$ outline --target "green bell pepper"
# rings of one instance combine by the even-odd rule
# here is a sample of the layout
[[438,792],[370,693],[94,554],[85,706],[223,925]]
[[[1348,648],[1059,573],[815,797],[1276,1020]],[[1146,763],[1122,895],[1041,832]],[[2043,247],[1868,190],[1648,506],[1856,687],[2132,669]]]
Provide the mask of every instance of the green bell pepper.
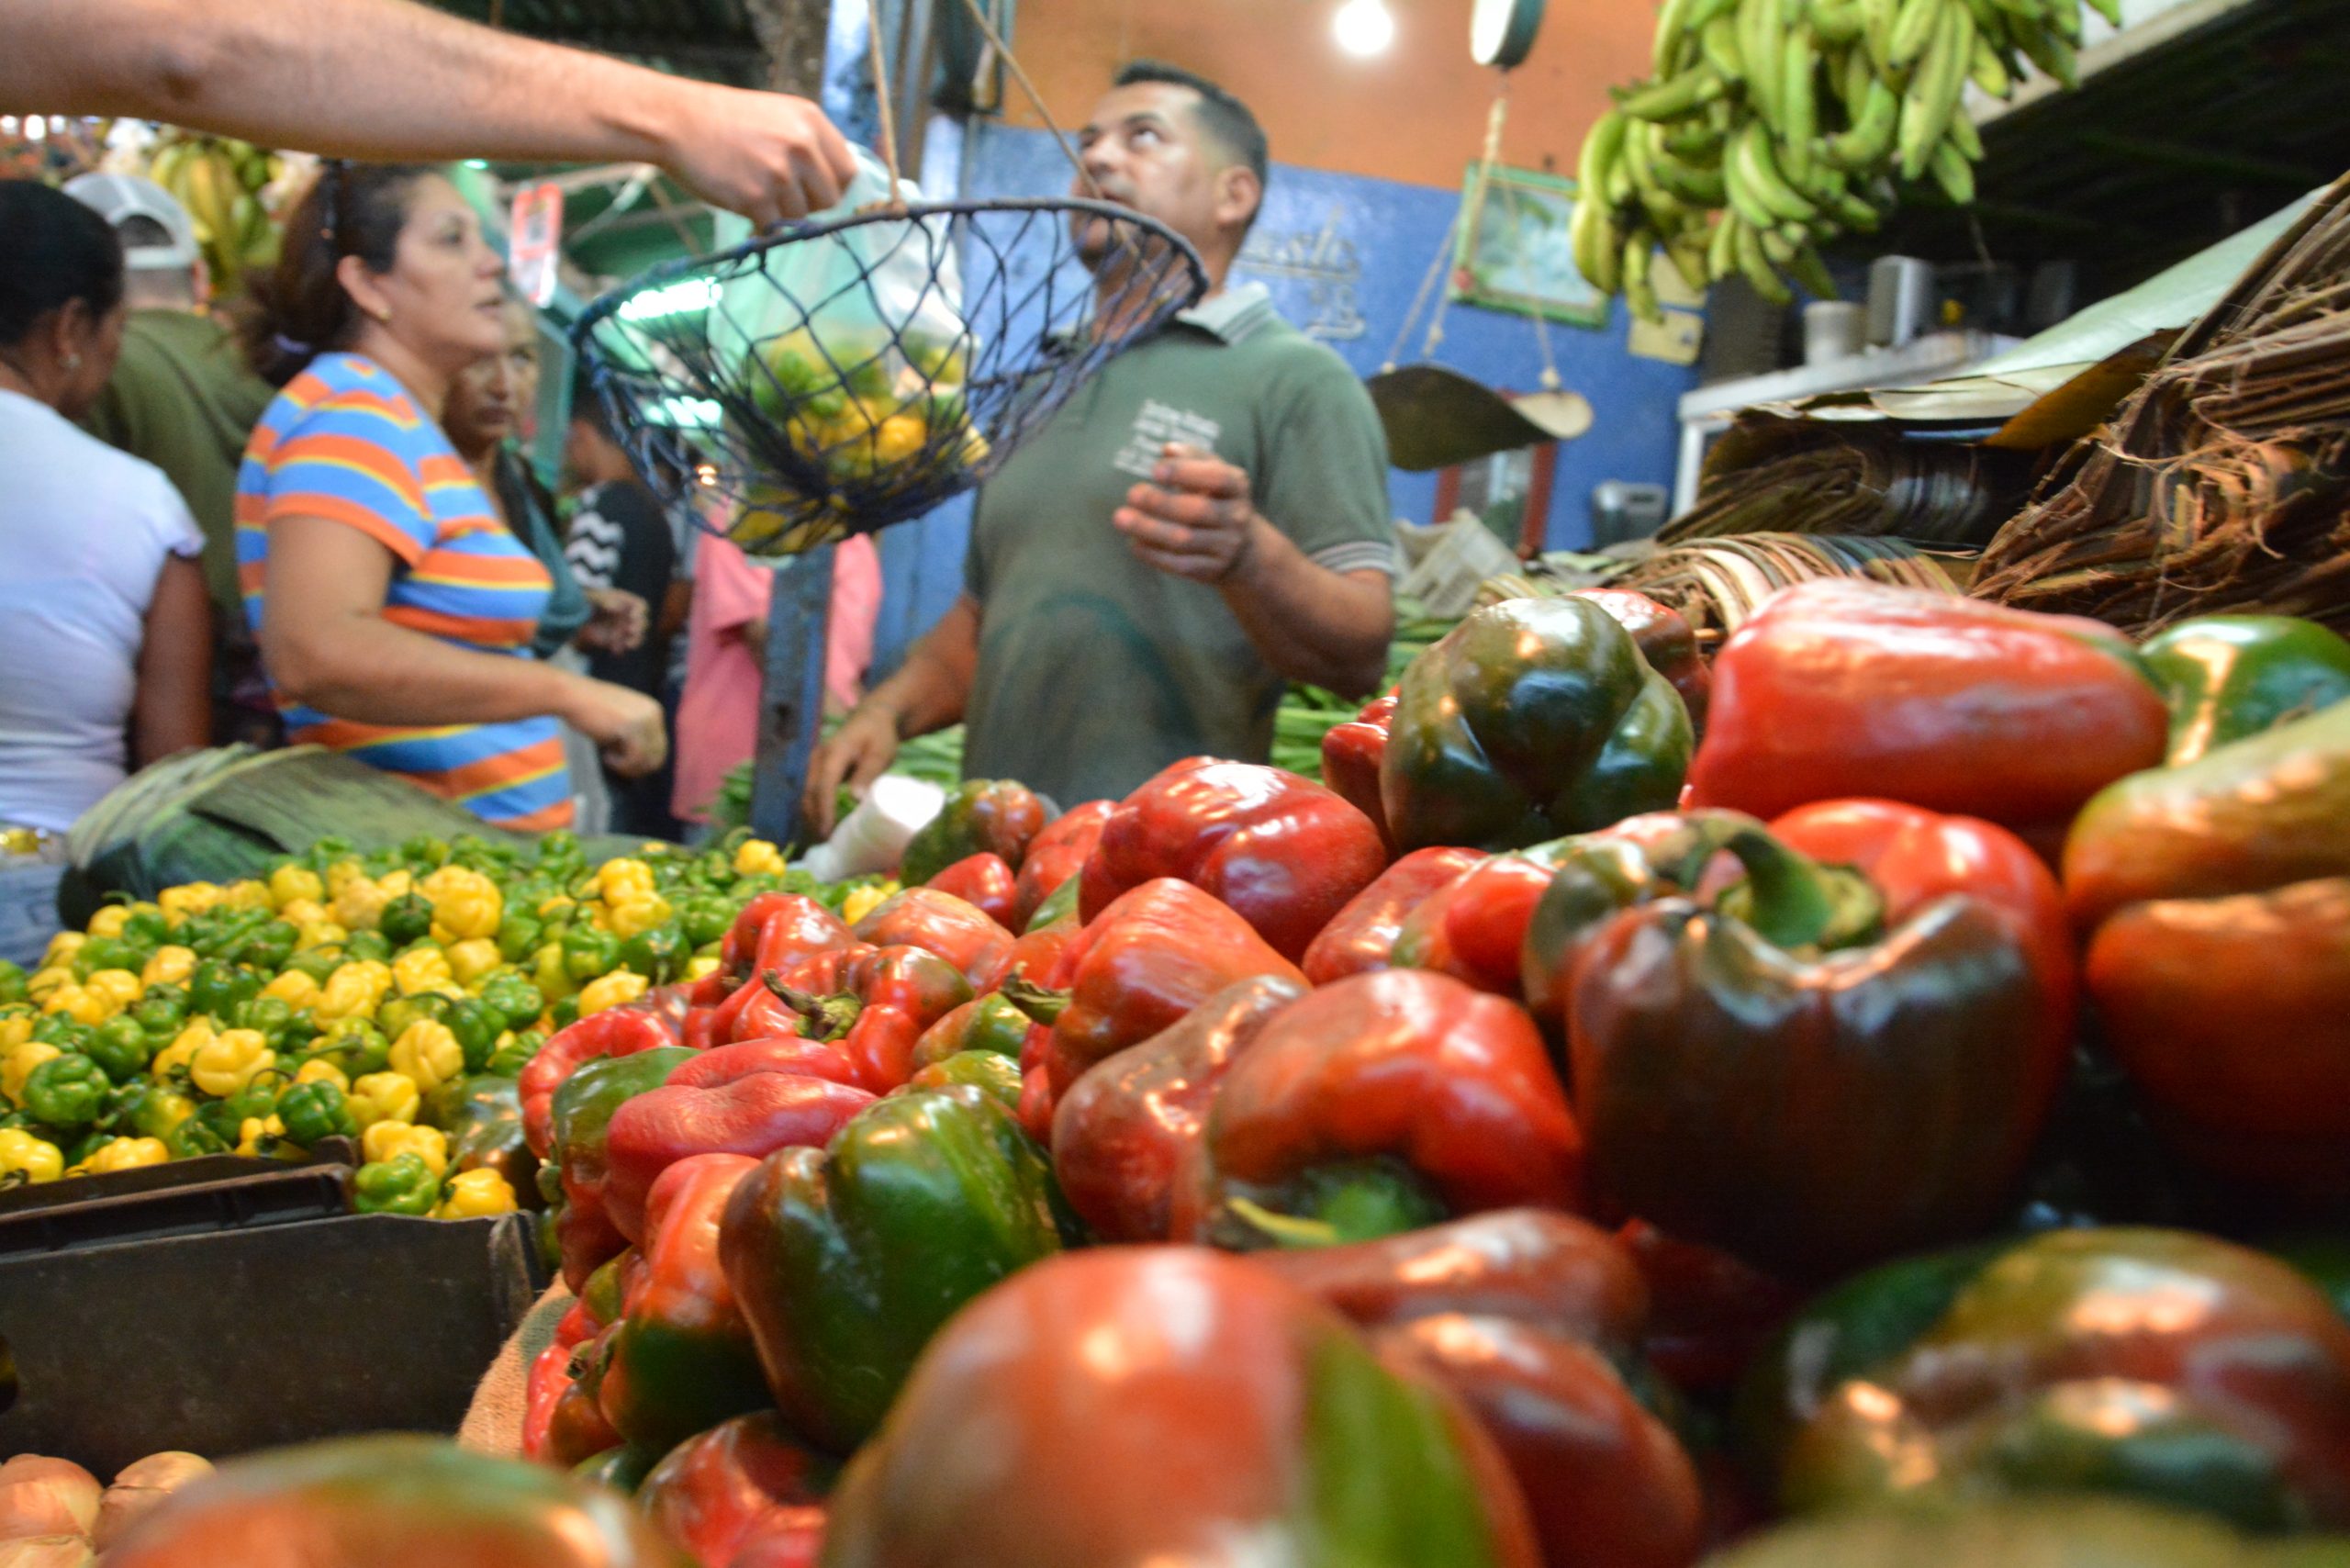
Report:
[[200,1114],[192,1114],[170,1127],[162,1134],[162,1140],[173,1159],[183,1159],[226,1153],[232,1145],[222,1137],[204,1119]]
[[1381,793],[1397,853],[1438,845],[1508,850],[1606,826],[1632,814],[1672,808],[1684,783],[1695,741],[1686,708],[1670,683],[1648,666],[1628,633],[1602,608],[1585,599],[1516,599],[1478,610],[1412,664],[1402,683],[1381,767]]
[[432,919],[432,905],[420,894],[411,891],[389,901],[379,915],[377,929],[394,948],[403,947],[429,936]]
[[129,1081],[144,1070],[162,1041],[142,1027],[134,1016],[120,1014],[93,1030],[84,1048],[86,1055],[101,1068],[109,1079],[117,1082]]
[[550,1005],[547,1011],[548,1016],[554,1027],[559,1031],[578,1021],[579,1012],[578,997],[575,994],[558,999]]
[[2230,743],[2350,698],[2350,641],[2315,622],[2269,615],[2226,615],[2198,618],[2176,624],[2143,643],[2140,651],[2170,707],[2169,766],[2179,766]]
[[517,972],[503,972],[489,978],[484,984],[479,1000],[499,1017],[502,1029],[520,1030],[533,1023],[544,1009],[544,998],[536,984],[526,975]]
[[287,1138],[307,1149],[331,1137],[356,1137],[357,1127],[344,1092],[330,1081],[317,1081],[296,1084],[285,1092],[274,1111],[285,1128]]
[[673,921],[654,926],[625,941],[620,950],[621,965],[657,984],[666,984],[677,978],[692,953],[680,925]]
[[186,988],[171,983],[158,983],[148,987],[128,1014],[160,1046],[177,1035],[188,1020],[192,1003]]
[[509,909],[502,919],[497,940],[501,958],[509,963],[519,963],[534,952],[543,939],[544,923],[535,915]]
[[353,1208],[361,1214],[385,1213],[428,1216],[438,1203],[441,1182],[420,1155],[405,1151],[388,1161],[369,1162],[359,1169],[352,1177]]
[[90,1056],[70,1052],[45,1060],[32,1070],[24,1085],[22,1106],[35,1120],[62,1130],[88,1127],[99,1121],[113,1086],[105,1070]]
[[998,1098],[977,1087],[960,1085],[890,1096],[857,1114],[823,1150],[789,1148],[768,1157],[734,1194],[722,1238],[724,1269],[753,1334],[770,1388],[798,1430],[837,1452],[850,1450],[873,1432],[931,1336],[964,1304],[1025,1265],[1057,1251],[1076,1234],[1046,1155]]

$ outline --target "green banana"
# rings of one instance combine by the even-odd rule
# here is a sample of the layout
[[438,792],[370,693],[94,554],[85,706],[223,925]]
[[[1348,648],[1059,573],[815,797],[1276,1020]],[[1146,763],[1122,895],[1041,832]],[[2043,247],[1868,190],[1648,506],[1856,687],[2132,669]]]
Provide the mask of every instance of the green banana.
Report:
[[1673,157],[1664,144],[1663,126],[1651,124],[1642,128],[1649,132],[1644,145],[1634,148],[1635,154],[1642,157],[1648,172],[1655,183],[1684,207],[1709,208],[1720,207],[1728,197],[1718,158],[1706,164],[1694,164]]
[[1619,157],[1628,124],[1621,114],[1612,110],[1602,114],[1586,133],[1578,158],[1577,185],[1579,199],[1585,203],[1600,200],[1608,183],[1609,171]]
[[1632,129],[1621,154],[1622,164],[1629,175],[1639,207],[1653,221],[1668,227],[1679,220],[1684,206],[1659,181],[1650,152],[1649,132],[1654,128],[1644,123]]
[[1743,220],[1734,212],[1724,212],[1707,237],[1706,258],[1707,272],[1709,279],[1717,282],[1728,277],[1739,270],[1734,242],[1736,230],[1743,226]]
[[2123,25],[2121,0],[2087,0],[2091,8],[2109,25],[2117,28]]
[[1974,52],[1975,32],[1972,17],[1963,5],[1947,5],[1942,9],[1935,37],[1914,74],[1903,100],[1897,142],[1903,178],[1913,181],[1920,177],[1959,106]]
[[1782,264],[1791,278],[1818,299],[1833,300],[1841,297],[1836,284],[1814,245],[1807,241],[1795,246],[1788,260]]
[[1662,312],[1651,277],[1655,241],[1654,236],[1644,229],[1630,235],[1624,245],[1621,266],[1622,291],[1628,308],[1639,319],[1652,323],[1662,321]]
[[1779,59],[1781,72],[1780,117],[1777,141],[1782,153],[1781,166],[1789,181],[1799,186],[1808,183],[1817,150],[1818,126],[1816,86],[1818,54],[1814,36],[1808,26],[1800,24],[1790,30]]
[[1891,71],[1911,66],[1924,54],[1935,35],[1945,7],[1956,0],[1903,0],[1888,40],[1886,64]]
[[1739,269],[1758,294],[1772,304],[1785,305],[1792,302],[1792,293],[1763,254],[1756,230],[1742,225],[1732,237]]
[[1778,0],[1740,0],[1738,19],[1740,31],[1738,41],[1749,101],[1756,115],[1774,130],[1778,129],[1777,94],[1783,78],[1775,67],[1780,29]]
[[1861,38],[1863,28],[1863,13],[1859,0],[1811,0],[1808,14],[1813,30],[1823,43],[1839,47],[1853,43]]
[[1578,201],[1569,230],[1571,254],[1577,270],[1592,286],[1605,293],[1615,293],[1619,263],[1620,241],[1611,211],[1605,204],[1590,200]]
[[1964,207],[1971,205],[1976,196],[1973,165],[1953,143],[1946,140],[1936,147],[1930,161],[1931,172],[1938,184],[1954,205]]
[[1803,194],[1786,182],[1771,152],[1771,131],[1759,120],[1749,120],[1729,147],[1731,177],[1744,179],[1749,191],[1774,218],[1788,218],[1799,223],[1810,221],[1819,212]]
[[1739,40],[1739,28],[1733,17],[1718,17],[1707,23],[1699,34],[1700,50],[1705,61],[1724,82],[1744,81],[1745,70]]
[[1980,132],[1969,116],[1962,112],[1952,115],[1944,138],[1971,162],[1980,162],[1986,154]]
[[1881,75],[1891,73],[1891,37],[1897,19],[1899,0],[1862,0],[1863,51],[1874,72]]
[[1688,14],[1692,0],[1665,0],[1658,15],[1651,52],[1652,75],[1661,78],[1672,75],[1679,67],[1679,57],[1689,39]]
[[2068,89],[2076,86],[2078,82],[2076,55],[2072,44],[2055,34],[2035,29],[2025,29],[2017,41],[2026,56],[2037,66]]
[[1702,63],[1673,76],[1645,84],[1617,100],[1617,111],[1635,119],[1659,121],[1684,118],[1723,95],[1725,85],[1720,76]]
[[1868,95],[1850,129],[1829,139],[1823,153],[1827,162],[1847,173],[1858,173],[1878,166],[1893,147],[1905,100],[1882,80],[1872,81]]
[[1974,57],[1970,64],[1969,79],[1989,96],[2005,99],[2013,92],[2014,83],[1997,47],[1978,30]]
[[1704,241],[1685,232],[1668,241],[1664,247],[1664,254],[1684,285],[1694,294],[1703,294],[1709,282],[1707,249]]
[[1846,107],[1848,122],[1858,114],[1869,96],[1871,89],[1879,83],[1879,73],[1864,49],[1847,53],[1842,67],[1841,99]]
[[1881,217],[1875,208],[1856,193],[1847,191],[1831,197],[1827,206],[1828,214],[1845,229],[1863,233],[1874,233],[1881,225]]

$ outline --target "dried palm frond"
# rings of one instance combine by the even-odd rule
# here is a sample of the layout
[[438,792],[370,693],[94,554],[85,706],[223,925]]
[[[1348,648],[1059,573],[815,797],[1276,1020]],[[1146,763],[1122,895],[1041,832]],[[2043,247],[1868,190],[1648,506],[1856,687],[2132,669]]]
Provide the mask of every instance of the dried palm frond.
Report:
[[2027,497],[2031,456],[1972,444],[1908,439],[1890,423],[1814,420],[1751,412],[1741,415],[1708,454],[1695,506],[1658,532],[1662,543],[1765,532],[1846,536],[1887,536],[1943,544],[1983,544]]

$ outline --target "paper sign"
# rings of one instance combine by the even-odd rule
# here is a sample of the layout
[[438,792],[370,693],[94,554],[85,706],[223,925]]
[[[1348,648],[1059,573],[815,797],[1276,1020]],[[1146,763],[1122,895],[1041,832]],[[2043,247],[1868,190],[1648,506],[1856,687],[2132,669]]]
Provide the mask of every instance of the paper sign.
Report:
[[564,201],[562,191],[553,183],[543,183],[521,188],[514,196],[509,218],[509,275],[515,287],[536,307],[544,308],[553,300],[557,285],[557,264],[562,230]]

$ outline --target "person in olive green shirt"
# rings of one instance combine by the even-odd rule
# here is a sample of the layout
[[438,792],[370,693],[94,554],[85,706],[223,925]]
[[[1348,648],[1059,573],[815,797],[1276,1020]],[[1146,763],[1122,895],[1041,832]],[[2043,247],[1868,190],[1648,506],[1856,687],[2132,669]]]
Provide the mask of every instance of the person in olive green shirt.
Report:
[[[964,720],[966,776],[1019,778],[1065,805],[1125,795],[1169,763],[1199,753],[1263,761],[1281,687],[1292,678],[1364,695],[1380,680],[1392,628],[1393,550],[1383,435],[1367,392],[1337,354],[1282,323],[1259,286],[1226,289],[1225,279],[1263,196],[1265,140],[1248,109],[1214,84],[1176,69],[1140,62],[1123,70],[1079,137],[1086,173],[1102,196],[1162,221],[1196,246],[1211,278],[1207,299],[1107,364],[984,488],[976,510],[963,596],[812,758],[803,806],[816,832],[829,831],[841,785],[859,792],[888,767],[901,739]],[[1077,237],[1089,265],[1104,254],[1107,224],[1098,218]]]
[[107,218],[124,245],[128,315],[118,365],[84,423],[98,439],[161,467],[181,494],[204,536],[203,570],[214,613],[213,738],[274,744],[280,732],[244,613],[236,554],[233,500],[237,471],[251,431],[275,393],[250,369],[225,322],[205,309],[206,277],[192,223],[181,204],[161,186],[137,176],[102,174],[78,176],[64,190]]

